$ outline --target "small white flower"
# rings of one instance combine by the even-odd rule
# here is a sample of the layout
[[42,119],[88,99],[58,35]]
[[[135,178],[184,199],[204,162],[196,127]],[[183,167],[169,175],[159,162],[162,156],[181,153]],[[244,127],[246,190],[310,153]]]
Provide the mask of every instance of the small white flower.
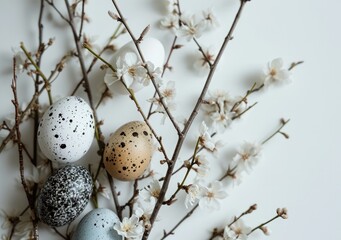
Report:
[[197,177],[199,178],[203,178],[207,176],[210,170],[209,162],[206,157],[207,156],[202,155],[198,155],[196,158],[196,162],[195,162],[198,166],[198,168],[195,168],[195,170],[197,173]]
[[213,181],[209,186],[204,188],[202,199],[201,197],[199,201],[199,206],[202,208],[206,208],[214,210],[220,209],[219,208],[220,205],[218,199],[223,199],[227,197],[227,195],[226,191],[223,190],[223,186],[221,182],[217,181]]
[[175,33],[179,26],[179,17],[176,15],[170,14],[164,18],[160,21],[160,24],[161,28],[166,29],[168,29]]
[[219,26],[219,24],[216,17],[213,12],[213,10],[214,9],[210,8],[205,11],[203,11],[204,22],[205,22],[207,28],[215,28]]
[[213,64],[215,60],[216,56],[214,52],[213,52],[211,48],[207,48],[203,47],[203,51],[205,55],[204,57],[202,53],[203,52],[197,51],[196,54],[196,59],[194,62],[194,68],[200,71],[205,70],[209,70],[210,66],[209,63]]
[[131,88],[135,92],[143,88],[142,79],[144,79],[146,75],[146,70],[141,64],[136,53],[132,52],[128,52],[123,56],[119,56],[114,66],[114,68],[116,64],[116,72],[112,72],[109,68],[104,78],[104,82],[109,86],[113,84],[118,81],[123,80],[127,86],[127,87]]
[[224,146],[224,145],[223,141],[219,140],[217,140],[214,144],[214,149],[212,151],[214,157],[217,158],[218,158],[221,150]]
[[16,60],[16,70],[20,73],[21,73],[25,70],[24,67],[25,69],[26,59],[27,59],[25,53],[19,48],[12,48],[12,52],[14,53],[14,56],[13,56]]
[[197,38],[201,37],[202,34],[206,27],[205,24],[205,22],[201,20],[198,20],[196,16],[194,15],[185,15],[181,17],[181,20],[183,24],[179,28],[177,32],[177,36],[181,37],[185,37],[187,40],[188,41],[192,40],[194,37]]
[[240,219],[234,223],[229,227],[230,226],[226,226],[224,230],[224,240],[247,240],[248,236],[248,233],[250,233],[251,229],[250,227],[246,226],[242,220],[243,219]]
[[187,194],[185,200],[185,204],[186,208],[189,208],[189,206],[193,206],[196,202],[198,200],[202,197],[203,187],[198,184],[191,184],[188,188],[186,192]]
[[[153,63],[149,61],[146,63],[149,72],[152,76],[153,77],[156,84],[160,85],[162,81],[160,77],[160,76],[162,72],[160,68],[159,67],[155,67]],[[144,68],[145,74],[146,75],[139,79],[139,83],[143,84],[143,86],[148,86],[150,84],[151,80],[149,75],[148,75],[146,70]]]
[[170,13],[174,12],[175,5],[175,3],[176,5],[175,0],[163,0],[163,2],[167,12]]
[[145,201],[149,202],[153,202],[158,199],[161,189],[161,188],[160,184],[158,180],[154,179],[146,188],[142,190],[141,195]]
[[97,194],[98,194],[109,200],[110,200],[110,191],[106,188],[108,187],[103,186],[97,179],[95,182],[95,186]]
[[2,223],[1,228],[5,230],[8,229],[10,229],[12,225],[12,222],[15,217],[15,215],[11,215],[6,213],[3,209],[0,209],[0,216],[2,219]]
[[143,222],[139,220],[139,216],[138,218],[134,213],[130,218],[124,217],[122,221],[122,222],[117,223],[114,225],[114,229],[116,230],[118,234],[126,238],[135,239],[140,239],[144,231]]
[[257,143],[255,143],[245,142],[238,150],[236,155],[234,156],[233,160],[237,166],[237,170],[240,171],[244,171],[244,170],[249,173],[252,169],[255,164],[257,163],[261,153],[261,144]]
[[204,121],[201,124],[199,131],[200,132],[199,141],[200,145],[207,149],[211,151],[214,149],[215,145],[211,136],[208,131],[209,130],[207,126]]
[[267,86],[271,85],[272,84],[281,84],[289,81],[290,79],[290,74],[289,70],[284,67],[283,60],[282,58],[277,58],[269,62],[267,67],[264,71],[264,85]]

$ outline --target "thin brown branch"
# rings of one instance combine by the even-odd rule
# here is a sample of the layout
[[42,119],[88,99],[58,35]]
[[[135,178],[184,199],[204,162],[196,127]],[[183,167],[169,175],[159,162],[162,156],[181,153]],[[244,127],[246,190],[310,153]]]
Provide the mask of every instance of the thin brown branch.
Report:
[[80,40],[82,38],[83,30],[85,13],[85,0],[82,0],[82,4],[81,15],[81,20],[78,36],[78,40]]
[[182,134],[180,128],[175,120],[168,107],[165,103],[164,101],[164,97],[161,92],[158,85],[155,80],[154,76],[151,73],[147,66],[146,61],[142,52],[137,38],[135,37],[122,14],[121,11],[116,2],[116,0],[112,0],[113,3],[118,13],[119,17],[117,20],[122,23],[129,34],[134,43],[138,53],[145,68],[149,77],[150,77],[152,83],[159,97],[160,102],[165,110],[165,111],[167,115],[171,121],[179,136],[180,135]]
[[[186,136],[196,116],[210,84],[214,74],[217,66],[222,56],[227,45],[231,38],[239,20],[242,12],[247,1],[245,0],[241,0],[239,9],[237,13],[230,29],[228,33],[223,42],[216,59],[210,70],[203,89],[191,114],[186,123],[181,135],[179,137],[171,162],[168,166],[165,179],[161,188],[158,200],[156,203],[152,214],[150,220],[152,226],[161,207],[163,202],[172,176],[173,170]],[[150,231],[145,231],[143,237],[144,240],[148,238]]]
[[15,58],[13,58],[13,77],[11,86],[13,94],[14,100],[13,98],[12,102],[15,108],[15,126],[17,139],[17,143],[19,156],[19,169],[21,182],[25,192],[30,208],[31,212],[31,216],[34,229],[33,231],[34,237],[35,240],[39,240],[39,236],[37,226],[37,219],[35,213],[35,204],[33,196],[31,195],[24,176],[24,164],[23,149],[21,139],[21,134],[19,124],[20,126],[20,119],[19,115],[20,115],[18,99],[17,94],[17,78],[15,70],[16,62]]
[[122,222],[122,209],[119,203],[118,196],[114,182],[114,181],[111,175],[107,172],[107,178],[108,176],[109,183],[111,190],[115,206],[117,215]]

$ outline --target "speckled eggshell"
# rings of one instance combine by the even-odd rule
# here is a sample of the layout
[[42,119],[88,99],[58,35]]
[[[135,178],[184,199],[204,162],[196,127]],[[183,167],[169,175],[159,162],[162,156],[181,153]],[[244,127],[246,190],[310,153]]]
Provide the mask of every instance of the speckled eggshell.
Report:
[[41,221],[51,226],[56,227],[62,226],[74,220],[84,209],[89,201],[91,194],[92,194],[93,184],[91,176],[88,170],[81,166],[68,165],[58,170],[54,175],[49,177],[41,190],[37,203],[38,215]]
[[111,136],[106,146],[104,153],[104,164],[107,171],[115,178],[125,181],[134,180],[141,176],[149,165],[153,151],[152,134],[150,129],[144,122],[138,121],[133,121],[122,126],[113,134]]
[[114,227],[115,223],[119,222],[119,219],[115,213],[109,209],[99,208],[100,209],[95,209],[86,214],[79,223],[72,237],[72,240],[121,240],[122,238],[116,231],[113,227]]
[[40,122],[38,132],[38,142],[41,150],[48,159],[60,162],[67,163],[73,162],[79,160],[89,149],[93,140],[94,134],[94,123],[93,114],[91,108],[81,97],[71,96],[62,99],[50,106],[43,116]]

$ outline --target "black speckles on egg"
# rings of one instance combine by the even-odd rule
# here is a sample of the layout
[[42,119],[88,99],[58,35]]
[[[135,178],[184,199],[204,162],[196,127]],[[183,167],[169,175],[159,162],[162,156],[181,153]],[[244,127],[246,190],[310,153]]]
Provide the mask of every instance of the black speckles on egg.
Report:
[[104,152],[104,158],[109,160],[104,161],[105,168],[112,176],[121,180],[134,180],[141,176],[150,163],[153,151],[151,132],[148,126],[143,122],[136,121],[128,123],[120,127],[115,133],[111,135]]
[[119,220],[116,214],[112,210],[102,208],[98,208],[91,211],[82,218],[77,227],[73,235],[72,240],[121,240],[122,238],[114,229],[113,227]]
[[[92,111],[88,104],[83,100],[81,98],[72,96],[73,97],[67,97],[60,100],[55,103],[46,111],[41,120],[38,131],[39,132],[38,139],[39,145],[45,156],[51,160],[62,162],[74,162],[81,158],[89,149],[93,140],[94,134],[94,123]],[[68,152],[64,150],[68,148]],[[60,160],[64,158],[64,161]]]
[[81,166],[75,166],[69,165],[60,169],[53,175],[49,177],[42,189],[37,201],[38,211],[38,215],[41,221],[51,226],[57,227],[65,225],[73,220],[83,211],[89,200],[92,192],[93,185],[91,176],[87,169]]

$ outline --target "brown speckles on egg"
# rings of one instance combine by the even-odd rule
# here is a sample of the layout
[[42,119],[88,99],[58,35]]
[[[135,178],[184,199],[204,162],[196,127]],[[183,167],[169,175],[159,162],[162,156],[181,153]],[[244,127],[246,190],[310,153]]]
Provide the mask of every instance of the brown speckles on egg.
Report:
[[135,122],[130,122],[120,127],[115,133],[111,135],[108,143],[106,146],[104,153],[104,164],[107,171],[115,178],[122,180],[134,180],[141,176],[149,164],[153,153],[152,141],[152,137],[150,129],[144,122],[134,121]]

